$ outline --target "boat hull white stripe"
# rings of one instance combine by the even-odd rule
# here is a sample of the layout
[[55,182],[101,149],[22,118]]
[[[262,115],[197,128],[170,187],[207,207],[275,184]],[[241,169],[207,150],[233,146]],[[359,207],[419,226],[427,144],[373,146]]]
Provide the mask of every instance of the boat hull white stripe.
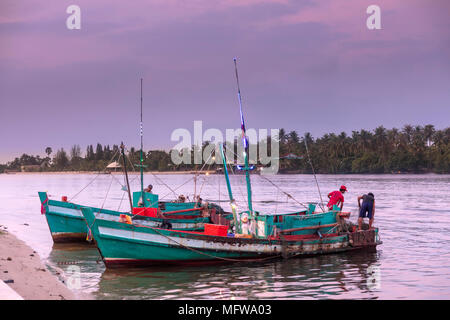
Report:
[[268,253],[281,252],[281,247],[280,245],[250,244],[246,244],[245,247],[238,244],[214,242],[200,239],[183,238],[179,237],[165,236],[157,234],[153,234],[113,228],[103,227],[99,226],[99,231],[100,235],[123,239],[128,241],[131,240],[148,242],[149,245],[159,244],[181,247],[185,246],[196,249],[203,249],[225,251],[243,252],[264,253]]
[[48,207],[48,211],[49,211],[56,214],[61,214],[71,216],[84,218],[80,210],[69,208],[62,207],[58,206],[50,205]]
[[[198,229],[203,227],[205,223],[171,223],[172,227],[172,229],[193,229],[197,228]],[[120,217],[115,215],[100,213],[95,213],[96,219],[101,220],[113,221],[118,222],[120,221]],[[138,224],[151,227],[159,227],[162,223],[158,221],[144,220],[140,220],[136,223]]]

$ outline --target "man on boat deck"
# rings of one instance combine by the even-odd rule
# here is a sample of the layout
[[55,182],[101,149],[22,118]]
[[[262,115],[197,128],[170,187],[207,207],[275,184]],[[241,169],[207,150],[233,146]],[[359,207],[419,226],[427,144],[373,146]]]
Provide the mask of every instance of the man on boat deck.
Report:
[[333,205],[337,205],[338,207],[340,204],[340,210],[342,211],[344,201],[344,197],[343,195],[347,190],[347,189],[343,184],[338,191],[334,191],[328,194],[328,198],[330,199],[327,205],[328,209],[331,210],[333,209]]
[[[362,224],[363,218],[368,217],[369,219],[369,229],[371,229],[374,218],[375,209],[375,205],[374,194],[370,192],[368,193],[358,197],[358,205],[360,209],[358,221],[358,225],[359,229],[357,230],[362,230]],[[360,201],[360,200],[362,199],[363,200],[362,205]]]
[[152,193],[152,188],[154,187],[150,184],[145,190],[144,188],[144,192],[148,193]]
[[[152,193],[152,188],[154,187],[150,184],[151,185],[147,185],[149,186],[143,190],[145,194],[146,193]],[[138,202],[138,206],[143,206],[142,195],[141,196]]]

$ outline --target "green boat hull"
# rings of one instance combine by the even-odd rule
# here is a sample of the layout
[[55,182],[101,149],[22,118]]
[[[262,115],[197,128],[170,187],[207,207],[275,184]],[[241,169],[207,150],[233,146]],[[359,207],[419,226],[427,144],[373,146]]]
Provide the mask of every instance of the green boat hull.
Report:
[[[53,241],[58,243],[61,242],[78,242],[87,240],[89,230],[87,226],[86,221],[81,212],[81,205],[68,202],[53,200],[49,200],[46,192],[38,192],[42,207],[42,211],[45,215]],[[171,223],[173,228],[185,230],[202,230],[204,223],[209,222],[209,218],[204,218],[200,216],[187,219],[182,219],[182,213],[179,213],[180,218],[172,219],[150,218],[144,218],[148,226],[157,226],[163,223]],[[121,214],[129,215],[129,213],[92,207],[89,207],[95,212],[100,212],[105,219],[118,221]],[[165,211],[170,210],[177,210],[190,209],[194,207],[195,203],[167,203],[165,206]]]
[[86,219],[97,242],[97,247],[107,267],[128,266],[143,266],[177,264],[197,264],[248,261],[262,261],[284,257],[303,256],[334,253],[358,249],[374,248],[378,243],[375,235],[370,243],[363,246],[352,246],[349,235],[345,234],[341,235],[334,234],[319,236],[312,232],[305,235],[297,235],[295,240],[289,240],[271,237],[259,238],[240,238],[224,236],[211,235],[204,232],[192,232],[162,229],[98,219],[90,208],[82,208],[82,212]]

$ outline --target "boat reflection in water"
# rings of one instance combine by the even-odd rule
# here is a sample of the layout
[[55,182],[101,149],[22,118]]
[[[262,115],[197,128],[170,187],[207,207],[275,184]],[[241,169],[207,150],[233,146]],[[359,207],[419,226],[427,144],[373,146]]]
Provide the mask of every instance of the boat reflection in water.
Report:
[[[378,298],[378,286],[380,279],[375,279],[373,270],[377,268],[380,252],[344,253],[318,256],[307,258],[274,261],[262,263],[240,263],[210,266],[192,266],[187,268],[179,266],[165,267],[153,267],[149,269],[133,268],[105,269],[101,263],[96,263],[95,254],[87,265],[81,264],[81,269],[91,271],[88,275],[82,274],[83,286],[90,290],[94,297],[101,299],[258,299],[350,298],[361,298],[361,292],[367,300]],[[94,269],[98,269],[95,275]]]

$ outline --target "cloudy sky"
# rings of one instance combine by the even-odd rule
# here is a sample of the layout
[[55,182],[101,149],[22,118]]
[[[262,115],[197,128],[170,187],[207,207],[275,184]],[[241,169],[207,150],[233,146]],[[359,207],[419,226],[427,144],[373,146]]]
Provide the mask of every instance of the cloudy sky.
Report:
[[[168,149],[177,143],[169,138],[176,128],[193,129],[193,120],[203,120],[203,128],[239,128],[239,114],[232,57],[238,57],[239,71],[247,128],[283,128],[303,133],[309,131],[316,137],[325,133],[369,129],[382,125],[388,128],[401,127],[406,124],[433,124],[438,128],[449,127],[450,120],[450,2],[445,0],[151,0],[144,1],[100,0],[1,0],[0,9],[0,162],[6,162],[23,153],[44,155],[45,147],[69,149],[72,144],[79,144],[83,151],[90,143],[139,145],[139,78],[144,78],[144,115],[145,149]],[[70,30],[66,28],[67,7],[73,3],[81,7],[81,30]],[[374,3],[381,8],[381,30],[368,30],[366,8]]]

